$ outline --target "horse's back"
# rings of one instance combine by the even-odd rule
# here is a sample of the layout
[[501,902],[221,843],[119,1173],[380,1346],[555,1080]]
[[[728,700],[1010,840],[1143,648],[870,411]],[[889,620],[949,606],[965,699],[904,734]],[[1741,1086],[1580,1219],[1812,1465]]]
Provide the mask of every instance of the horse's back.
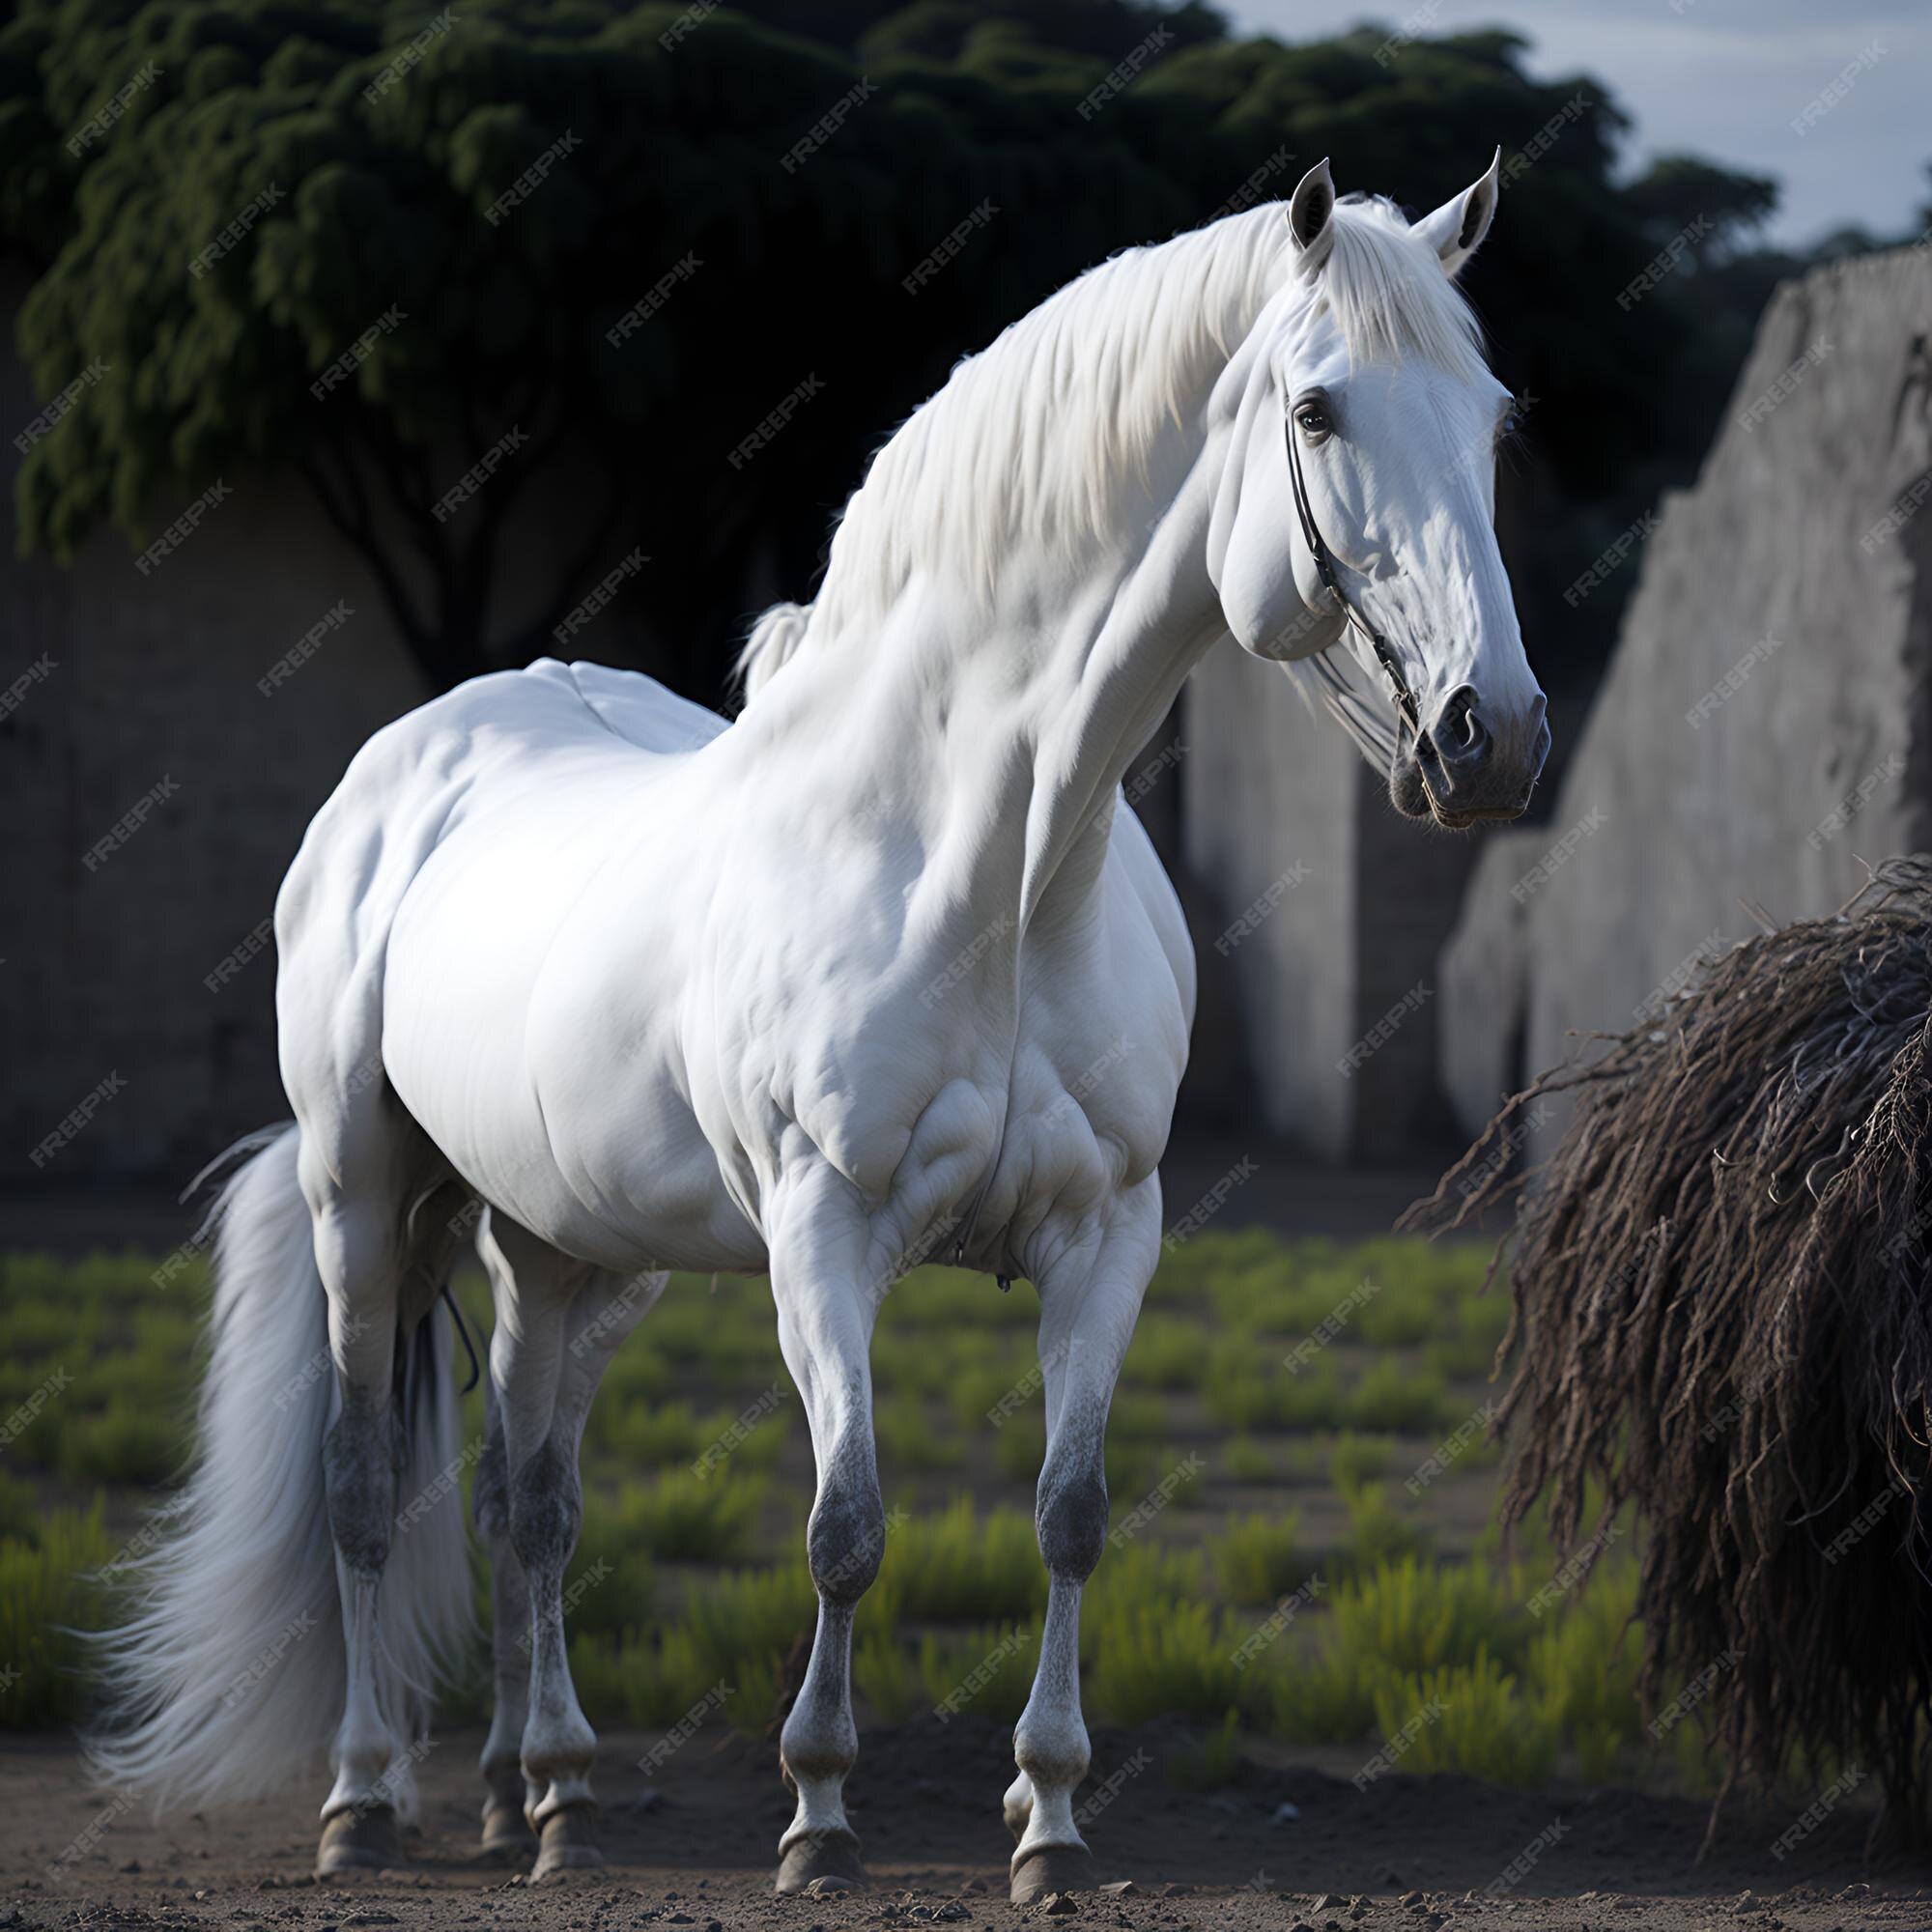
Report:
[[[485,975],[547,923],[539,895],[564,904],[600,859],[595,829],[617,822],[617,801],[724,731],[725,721],[639,673],[545,659],[527,668],[476,677],[396,720],[368,739],[312,822],[277,899],[279,1048],[285,1087],[302,1125],[332,1145],[353,1139],[351,1120],[370,1108],[386,1067],[383,1050],[395,927],[411,893],[472,821],[489,821],[484,838],[467,842],[502,853],[511,841],[536,838],[545,845],[545,864],[522,868],[515,918],[503,918],[489,955],[473,963]],[[550,838],[549,822],[569,827],[569,837]]]

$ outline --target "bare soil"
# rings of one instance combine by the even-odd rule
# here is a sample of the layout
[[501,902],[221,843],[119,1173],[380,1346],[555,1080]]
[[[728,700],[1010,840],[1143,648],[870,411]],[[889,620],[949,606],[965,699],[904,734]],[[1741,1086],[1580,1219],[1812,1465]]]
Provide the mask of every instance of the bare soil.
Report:
[[1595,1932],[1729,1927],[1757,1932],[1932,1928],[1932,1860],[1865,1858],[1868,1813],[1849,1800],[1778,1859],[1772,1848],[1802,1811],[1731,1804],[1701,1863],[1708,1806],[1697,1801],[1571,1787],[1522,1794],[1462,1778],[1387,1775],[1357,1791],[1355,1753],[1295,1751],[1243,1760],[1234,1782],[1208,1793],[1176,1790],[1164,1767],[1200,1738],[1179,1725],[1094,1733],[1093,1804],[1111,1779],[1117,1792],[1086,1824],[1104,1880],[1132,1880],[1131,1893],[1079,1895],[1065,1909],[1017,1912],[1006,1901],[1007,1840],[998,1802],[1010,1774],[1009,1732],[987,1720],[927,1719],[867,1734],[847,1796],[873,1879],[868,1890],[826,1897],[771,1895],[776,1841],[791,1811],[769,1743],[699,1733],[648,1777],[638,1764],[655,1734],[610,1733],[598,1769],[608,1866],[535,1886],[476,1855],[479,1732],[444,1735],[420,1766],[424,1819],[403,1870],[317,1887],[309,1876],[321,1787],[156,1823],[145,1804],[118,1809],[87,1788],[72,1746],[55,1739],[0,1741],[0,1927],[78,1927],[80,1932],[611,1932],[668,1923],[705,1932],[838,1932],[937,1921],[998,1932],[1031,1918],[1153,1932],[1435,1931],[1457,1926],[1591,1928]]

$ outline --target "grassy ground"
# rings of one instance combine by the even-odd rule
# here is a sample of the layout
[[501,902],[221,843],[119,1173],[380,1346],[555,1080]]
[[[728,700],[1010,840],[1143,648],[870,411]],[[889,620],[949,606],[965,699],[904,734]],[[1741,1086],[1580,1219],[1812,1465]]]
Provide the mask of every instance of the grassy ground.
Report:
[[[1390,1238],[1350,1245],[1208,1230],[1168,1254],[1151,1293],[1113,1411],[1107,1455],[1115,1532],[1088,1596],[1083,1634],[1087,1710],[1095,1720],[1128,1725],[1174,1713],[1216,1727],[1171,1777],[1206,1789],[1231,1776],[1242,1734],[1388,1751],[1407,1771],[1449,1769],[1531,1786],[1554,1771],[1675,1787],[1704,1778],[1693,1723],[1650,1738],[1632,1689],[1634,1564],[1622,1544],[1581,1592],[1533,1540],[1505,1562],[1491,1521],[1495,1455],[1479,1431],[1506,1305],[1501,1289],[1482,1295],[1483,1253]],[[611,1368],[586,1435],[584,1528],[569,1592],[573,1670],[593,1723],[670,1724],[720,1685],[734,1721],[762,1729],[813,1606],[802,1548],[812,1477],[804,1421],[780,1358],[764,1282],[682,1278]],[[1043,1437],[1029,1286],[926,1267],[889,1294],[873,1350],[882,1471],[892,1527],[883,1571],[860,1616],[855,1676],[864,1706],[890,1721],[937,1706],[1010,1720],[1026,1699],[1045,1589],[1030,1511]],[[70,1264],[18,1255],[0,1264],[0,1723],[22,1728],[69,1720],[85,1698],[67,1627],[110,1613],[108,1589],[84,1577],[134,1538],[185,1455],[205,1278],[131,1254]],[[479,1278],[458,1284],[478,1332],[488,1330],[488,1296]],[[482,1709],[481,1672],[453,1700],[469,1716]]]

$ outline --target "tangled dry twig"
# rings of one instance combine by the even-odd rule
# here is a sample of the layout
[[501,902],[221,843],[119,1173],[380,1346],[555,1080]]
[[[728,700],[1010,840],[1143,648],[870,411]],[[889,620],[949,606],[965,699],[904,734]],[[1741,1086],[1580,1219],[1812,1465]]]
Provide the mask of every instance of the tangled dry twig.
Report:
[[1515,1305],[1504,1355],[1520,1350],[1496,1424],[1511,1435],[1504,1518],[1519,1522],[1545,1494],[1559,1546],[1582,1543],[1592,1483],[1602,1499],[1591,1531],[1631,1503],[1643,1526],[1640,1595],[1646,1695],[1660,1701],[1674,1681],[1710,1675],[1704,1713],[1731,1772],[1769,1784],[1794,1770],[1858,1766],[1882,1777],[1891,1820],[1916,1833],[1925,1822],[1920,1761],[1932,1687],[1932,856],[1889,861],[1838,916],[1797,923],[1736,946],[1660,1013],[1591,1059],[1546,1075],[1510,1101],[1408,1226],[1458,1227],[1518,1188],[1499,1156],[1521,1115],[1544,1096],[1574,1091],[1575,1114],[1554,1156],[1534,1179],[1508,1237]]

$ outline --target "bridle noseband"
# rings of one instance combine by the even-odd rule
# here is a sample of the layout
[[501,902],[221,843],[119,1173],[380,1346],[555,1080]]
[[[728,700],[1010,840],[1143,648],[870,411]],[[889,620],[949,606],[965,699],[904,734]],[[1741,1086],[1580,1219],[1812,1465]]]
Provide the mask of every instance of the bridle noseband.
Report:
[[[1343,590],[1330,553],[1315,522],[1308,499],[1292,405],[1285,425],[1289,464],[1294,503],[1302,533],[1321,581],[1348,623],[1368,642],[1388,680],[1397,713],[1409,727],[1412,743],[1420,738],[1419,709],[1397,658],[1383,635],[1372,625]],[[1428,792],[1427,775],[1423,774],[1424,790]]]

